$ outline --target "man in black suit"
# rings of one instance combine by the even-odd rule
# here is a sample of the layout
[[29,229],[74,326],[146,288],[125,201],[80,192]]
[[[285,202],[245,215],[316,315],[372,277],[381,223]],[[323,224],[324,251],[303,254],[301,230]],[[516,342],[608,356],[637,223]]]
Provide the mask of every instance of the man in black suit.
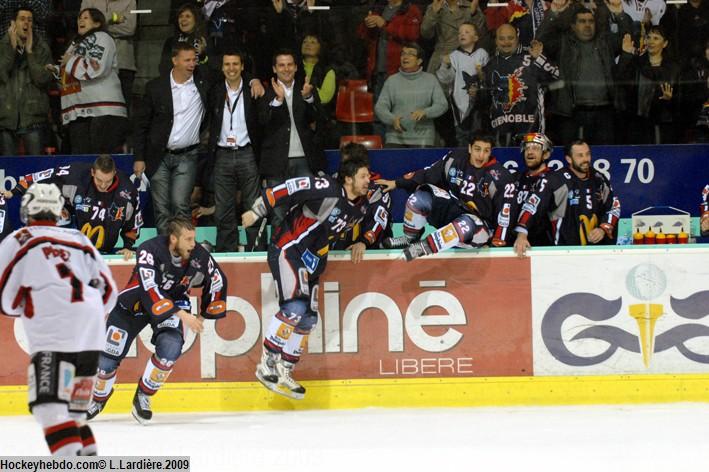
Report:
[[201,127],[204,121],[208,87],[206,79],[194,74],[197,63],[196,51],[189,43],[177,43],[172,53],[173,68],[169,74],[152,80],[147,84],[144,102],[135,117],[134,144],[134,171],[139,177],[144,171],[151,182],[151,191],[156,227],[161,234],[166,234],[168,220],[175,216],[190,218],[190,197],[195,181]]
[[[260,172],[267,181],[267,187],[271,188],[289,178],[301,176],[310,176],[325,170],[326,162],[323,149],[316,145],[314,138],[314,128],[323,112],[318,97],[309,81],[296,81],[295,76],[297,69],[294,52],[287,50],[279,50],[273,56],[273,71],[277,77],[271,79],[271,86],[259,104],[259,122],[265,134],[261,145]],[[285,210],[279,208],[274,213],[271,223],[275,228],[282,222]]]
[[[209,157],[214,169],[215,218],[217,227],[216,252],[233,252],[237,250],[238,242],[238,223],[235,199],[237,189],[241,190],[243,208],[251,208],[260,191],[260,182],[258,166],[259,145],[260,137],[257,110],[257,101],[248,91],[249,77],[243,74],[245,54],[234,49],[226,49],[222,59],[222,70],[225,80],[214,85],[210,92],[209,105],[210,122]],[[265,245],[261,242],[256,246],[257,228],[251,227],[246,230],[247,238],[247,250],[265,250]],[[264,94],[262,87],[259,96]]]

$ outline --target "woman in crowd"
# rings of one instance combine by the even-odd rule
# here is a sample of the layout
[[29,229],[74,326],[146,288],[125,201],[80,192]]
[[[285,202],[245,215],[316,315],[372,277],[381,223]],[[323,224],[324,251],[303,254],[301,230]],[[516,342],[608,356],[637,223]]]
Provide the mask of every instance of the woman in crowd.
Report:
[[679,65],[669,58],[665,51],[668,46],[668,37],[661,26],[652,26],[648,32],[645,52],[638,55],[634,42],[629,34],[624,35],[622,47],[623,51],[618,66],[618,75],[624,91],[629,115],[633,116],[631,128],[631,144],[653,144],[676,143],[676,121],[677,116]]
[[127,111],[118,76],[116,49],[114,40],[106,31],[106,19],[98,9],[88,8],[81,11],[78,18],[78,34],[70,44],[61,61],[61,95],[62,123],[68,130],[71,153],[79,154],[111,153],[116,151],[124,142],[127,125]]
[[[197,7],[189,3],[182,5],[178,10],[176,19],[175,34],[164,41],[159,68],[160,75],[165,75],[171,71],[172,67],[172,51],[175,44],[182,42],[186,42],[193,45],[197,53],[198,63],[198,67],[202,70],[209,60],[207,49],[206,30],[206,26],[201,14]],[[220,64],[213,66],[219,68]]]

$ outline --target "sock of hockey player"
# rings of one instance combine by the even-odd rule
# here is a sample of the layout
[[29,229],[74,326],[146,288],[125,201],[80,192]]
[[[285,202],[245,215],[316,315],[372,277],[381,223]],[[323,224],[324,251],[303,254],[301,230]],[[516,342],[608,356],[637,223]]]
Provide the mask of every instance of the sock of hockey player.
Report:
[[289,316],[279,311],[270,322],[264,338],[263,351],[260,363],[257,365],[255,374],[258,380],[267,388],[277,392],[278,376],[276,365],[280,359],[282,352],[293,332],[295,324],[300,320],[300,316],[296,315]]
[[50,451],[53,456],[75,456],[79,454],[83,447],[79,428],[75,420],[70,417],[67,405],[58,403],[43,403],[45,404],[35,405],[32,410],[33,415],[43,428],[46,441]]
[[277,366],[279,384],[291,393],[288,395],[296,399],[302,399],[306,391],[304,387],[292,378],[292,371],[295,365],[299,360],[307,345],[308,333],[300,332],[297,328],[291,335],[281,355],[281,359]]
[[80,434],[82,443],[82,448],[79,455],[84,456],[97,456],[97,448],[94,436],[92,431],[88,424],[83,424],[79,429]]
[[94,390],[92,403],[87,411],[87,420],[91,420],[100,413],[113,393],[113,386],[117,378],[117,370],[110,372],[99,370]]
[[83,456],[97,456],[97,448],[95,439],[92,430],[87,424],[86,413],[82,412],[77,412],[71,411],[70,413],[71,417],[75,420],[79,431],[82,444],[82,449],[80,450],[78,455]]
[[413,242],[418,241],[423,233],[427,221],[427,217],[430,212],[432,198],[430,193],[425,191],[420,190],[409,196],[406,205],[403,223],[403,227],[404,235],[397,237],[391,237],[387,238],[382,242],[385,249],[399,249],[404,248]]
[[136,420],[142,424],[151,420],[152,416],[152,412],[150,402],[150,397],[155,394],[166,381],[172,371],[174,361],[170,361],[159,359],[154,354],[148,361],[144,372],[139,382],[133,401],[133,406],[132,413]]

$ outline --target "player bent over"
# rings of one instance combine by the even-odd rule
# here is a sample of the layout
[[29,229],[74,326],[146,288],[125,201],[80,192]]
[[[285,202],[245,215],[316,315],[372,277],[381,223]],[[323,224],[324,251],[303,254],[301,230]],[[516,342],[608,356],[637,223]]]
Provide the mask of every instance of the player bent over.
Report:
[[340,165],[337,180],[330,177],[302,177],[290,179],[279,185],[265,190],[262,196],[258,198],[251,209],[242,215],[243,226],[248,227],[272,212],[275,206],[283,205],[289,208],[282,225],[275,229],[268,251],[268,263],[277,285],[280,308],[266,330],[261,361],[256,368],[256,378],[267,388],[277,393],[296,399],[302,399],[306,389],[292,378],[291,372],[301,356],[307,343],[307,337],[318,321],[318,280],[325,270],[330,242],[355,225],[361,223],[367,213],[370,176],[368,160],[360,158],[351,158]]
[[105,315],[116,303],[116,287],[109,269],[88,238],[76,230],[55,227],[64,206],[64,198],[55,184],[33,184],[23,196],[20,207],[21,220],[29,225],[12,233],[0,244],[0,265],[2,272],[0,283],[1,311],[7,315],[20,316],[28,341],[31,360],[28,370],[29,409],[44,430],[45,439],[53,456],[97,455],[96,443],[92,431],[86,423],[86,411],[89,406],[105,332]]
[[[511,174],[492,155],[492,137],[477,134],[471,139],[467,152],[454,150],[429,167],[412,172],[397,180],[377,180],[389,191],[400,187],[412,193],[407,200],[404,218],[404,236],[384,239],[383,246],[389,249],[401,248],[407,261],[455,247],[464,248],[481,247],[489,243],[495,246],[504,246],[511,242],[510,219],[516,208],[516,184]],[[422,241],[421,239],[426,223],[438,229]]]
[[[155,352],[148,361],[133,399],[132,415],[140,424],[145,424],[152,419],[151,398],[166,381],[182,351],[184,340],[183,325],[199,334],[203,329],[203,319],[218,319],[226,316],[226,300],[227,280],[217,263],[203,247],[195,243],[195,230],[189,219],[175,218],[168,222],[168,234],[151,239],[140,245],[136,253],[137,263],[126,287],[118,296],[118,303],[107,319],[105,342],[99,362],[98,380],[93,395],[94,402],[89,409],[89,420],[101,412],[112,393],[118,367],[136,336],[149,324],[154,332],[151,341],[155,347]],[[202,287],[200,316],[195,317],[190,312],[189,289]]]

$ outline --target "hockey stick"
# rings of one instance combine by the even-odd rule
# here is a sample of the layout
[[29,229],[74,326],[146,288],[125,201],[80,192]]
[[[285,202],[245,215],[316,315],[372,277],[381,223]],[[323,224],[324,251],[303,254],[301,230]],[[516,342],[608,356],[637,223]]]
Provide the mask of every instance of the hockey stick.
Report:
[[267,219],[266,217],[262,217],[260,226],[251,248],[249,252],[253,252],[258,245],[260,241],[267,224]]

